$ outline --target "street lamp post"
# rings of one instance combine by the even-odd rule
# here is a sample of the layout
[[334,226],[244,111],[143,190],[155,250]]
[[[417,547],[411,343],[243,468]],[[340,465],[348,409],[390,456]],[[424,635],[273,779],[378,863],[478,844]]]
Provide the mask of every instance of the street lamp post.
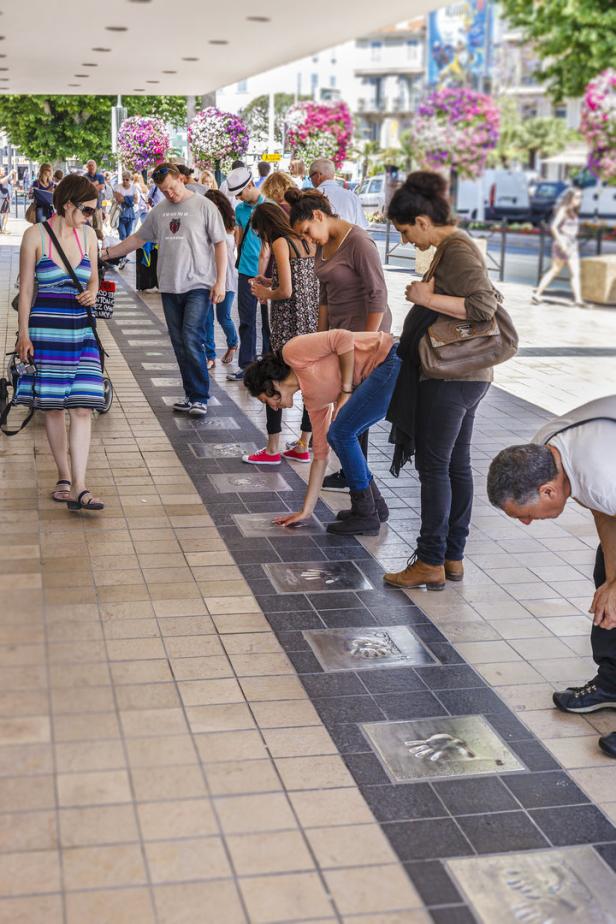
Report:
[[120,181],[122,170],[121,158],[118,155],[118,133],[121,125],[127,116],[127,109],[123,107],[121,95],[118,95],[116,105],[112,107],[111,118],[111,127],[112,153],[116,155],[117,165],[118,181]]

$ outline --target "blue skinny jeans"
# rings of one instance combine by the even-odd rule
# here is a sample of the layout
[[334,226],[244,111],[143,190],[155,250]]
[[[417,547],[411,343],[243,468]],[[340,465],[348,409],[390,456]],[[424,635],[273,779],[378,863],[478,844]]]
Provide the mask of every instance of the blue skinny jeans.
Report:
[[206,352],[208,360],[216,358],[216,352],[214,326],[214,308],[216,315],[216,319],[223,330],[226,340],[227,348],[235,348],[238,344],[238,335],[233,321],[231,317],[231,311],[236,292],[231,291],[227,291],[224,300],[215,306],[210,304],[207,318],[206,335]]
[[397,354],[398,343],[395,343],[384,361],[358,386],[331,425],[328,432],[328,441],[340,461],[350,488],[354,492],[365,490],[369,485],[373,477],[361,448],[359,440],[360,435],[370,427],[385,417],[393,392],[401,365],[401,361]]

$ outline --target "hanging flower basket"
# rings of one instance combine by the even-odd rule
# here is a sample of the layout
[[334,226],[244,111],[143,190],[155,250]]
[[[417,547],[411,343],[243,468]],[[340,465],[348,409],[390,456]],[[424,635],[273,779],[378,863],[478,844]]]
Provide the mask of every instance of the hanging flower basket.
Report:
[[134,116],[123,121],[118,132],[118,147],[123,165],[131,171],[143,171],[158,163],[164,159],[170,146],[170,139],[165,124],[162,119],[151,117],[142,117]]
[[488,153],[496,146],[499,137],[500,115],[497,107],[490,96],[463,88],[447,88],[432,93],[419,107],[411,132],[415,156],[427,168],[438,170],[448,169],[453,170],[462,178],[471,178],[480,175],[485,167]]
[[591,173],[598,178],[610,184],[616,184],[616,70],[608,68],[587,84],[583,101],[580,129],[590,148],[588,167]]
[[301,102],[290,107],[286,115],[287,141],[294,157],[304,160],[307,165],[316,158],[323,157],[333,160],[336,167],[340,167],[346,158],[352,141],[352,130],[353,126],[351,114],[346,103],[340,102],[327,103]]
[[250,137],[248,129],[244,121],[237,115],[222,111],[215,107],[207,107],[197,113],[188,126],[188,138],[194,162],[200,169],[221,169],[226,172],[230,170],[232,161],[242,157],[248,148]]

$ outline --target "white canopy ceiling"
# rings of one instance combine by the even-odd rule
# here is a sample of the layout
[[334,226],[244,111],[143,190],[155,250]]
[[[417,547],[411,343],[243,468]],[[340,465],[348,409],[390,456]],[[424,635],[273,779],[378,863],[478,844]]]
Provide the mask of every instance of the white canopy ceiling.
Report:
[[159,0],[67,0],[55,5],[46,0],[5,0],[0,15],[0,92],[15,94],[193,94],[203,94],[275,66],[300,58],[389,24],[415,16],[439,5],[438,0],[390,0],[384,7],[372,0],[344,0],[324,6],[313,1],[289,4],[275,0],[235,0],[227,4],[213,1],[183,0],[177,5]]

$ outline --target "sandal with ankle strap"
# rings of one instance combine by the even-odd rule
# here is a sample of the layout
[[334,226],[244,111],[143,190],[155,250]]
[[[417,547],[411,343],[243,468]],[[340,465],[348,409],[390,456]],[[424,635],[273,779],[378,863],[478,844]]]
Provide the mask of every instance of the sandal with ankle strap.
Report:
[[95,501],[93,497],[88,502],[84,503],[82,499],[87,495],[92,493],[87,489],[78,494],[77,500],[68,500],[67,505],[68,509],[72,511],[85,510],[97,511],[104,509],[105,505],[101,502]]
[[[57,480],[55,488],[51,495],[51,499],[55,502],[60,503],[67,503],[70,499],[70,489],[71,485],[71,481],[67,480]],[[65,494],[69,495],[69,496],[63,498],[55,496],[59,494]],[[58,486],[65,485],[68,487],[66,489],[62,489]]]

